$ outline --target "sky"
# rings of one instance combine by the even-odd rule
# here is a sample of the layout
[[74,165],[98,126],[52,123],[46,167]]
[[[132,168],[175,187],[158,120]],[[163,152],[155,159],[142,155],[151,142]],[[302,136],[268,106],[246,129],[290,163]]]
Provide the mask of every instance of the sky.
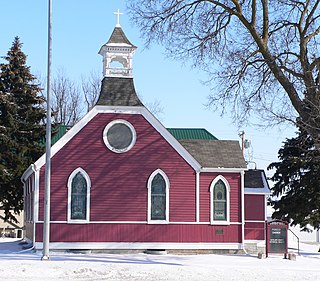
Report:
[[[76,81],[80,81],[83,75],[87,76],[92,72],[102,72],[102,58],[98,53],[101,46],[107,42],[116,24],[116,17],[114,13],[119,9],[123,14],[120,18],[120,24],[131,43],[138,47],[133,60],[133,76],[136,90],[145,103],[158,101],[163,109],[160,119],[166,128],[205,128],[219,139],[240,140],[239,131],[245,131],[245,139],[251,140],[251,147],[246,151],[247,159],[254,161],[259,169],[266,169],[271,162],[277,161],[278,151],[285,139],[295,136],[295,129],[291,127],[277,127],[263,130],[248,126],[236,127],[228,115],[220,116],[220,112],[214,112],[204,106],[208,101],[207,97],[211,94],[209,87],[202,84],[207,78],[201,71],[191,68],[188,62],[184,63],[167,58],[162,47],[155,44],[151,45],[149,49],[145,48],[139,29],[130,22],[130,15],[126,8],[125,0],[52,0],[52,64],[53,76],[61,68],[67,76]],[[0,33],[0,57],[5,55],[11,46],[15,36],[19,36],[23,45],[22,50],[28,56],[27,65],[31,67],[31,73],[45,77],[47,73],[48,25],[48,0],[0,0],[1,17],[2,27]],[[266,171],[268,177],[274,173]],[[250,168],[254,167],[251,163]]]
[[19,281],[23,280],[34,281],[45,281],[84,280],[89,281],[106,280],[110,281],[121,280],[175,281],[182,280],[202,281],[211,280],[235,280],[248,281],[252,280],[267,281],[282,281],[319,280],[320,270],[319,265],[320,255],[318,251],[319,245],[300,244],[300,256],[297,252],[295,243],[291,245],[295,248],[290,248],[290,252],[296,254],[296,260],[283,259],[283,255],[270,254],[267,259],[258,259],[256,255],[215,255],[211,254],[187,255],[153,255],[140,253],[134,254],[97,254],[51,253],[50,261],[41,261],[41,252],[21,251],[22,247],[18,242],[11,238],[0,238],[0,246],[1,276],[2,280]]

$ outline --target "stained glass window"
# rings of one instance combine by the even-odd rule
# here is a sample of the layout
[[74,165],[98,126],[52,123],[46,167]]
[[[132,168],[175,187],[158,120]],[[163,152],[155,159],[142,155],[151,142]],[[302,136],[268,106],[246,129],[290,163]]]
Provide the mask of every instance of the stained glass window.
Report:
[[111,122],[105,127],[103,134],[103,138],[104,142],[109,149],[114,152],[119,153],[123,153],[130,150],[134,145],[136,140],[136,133],[134,128],[131,123],[125,120],[115,120]]
[[81,172],[79,172],[73,177],[71,185],[71,219],[78,220],[86,220],[87,210],[87,182],[84,176],[83,176]]
[[133,135],[130,129],[127,125],[120,123],[116,123],[110,127],[107,133],[107,135],[108,141],[111,146],[117,150],[121,150],[125,149],[131,145],[133,139]]
[[154,177],[151,184],[151,220],[166,220],[166,183],[162,175],[158,173]]
[[227,204],[226,191],[226,187],[222,180],[218,180],[214,187],[213,202],[213,219],[215,220],[219,220],[223,221],[227,220]]

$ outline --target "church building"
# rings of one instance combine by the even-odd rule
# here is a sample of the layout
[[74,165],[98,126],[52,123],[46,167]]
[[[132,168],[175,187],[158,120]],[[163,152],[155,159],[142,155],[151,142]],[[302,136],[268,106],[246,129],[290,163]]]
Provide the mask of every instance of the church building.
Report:
[[[226,250],[237,251],[246,248],[246,243],[257,245],[265,242],[266,198],[269,191],[263,171],[248,172],[238,141],[217,139],[205,129],[167,129],[142,103],[136,93],[132,75],[132,60],[136,48],[128,39],[118,22],[107,43],[102,46],[99,53],[103,58],[103,77],[100,95],[96,105],[52,146],[51,169],[50,249],[131,250],[163,249],[168,250]],[[25,219],[25,238],[32,242],[36,250],[43,248],[45,159],[44,155],[25,171],[22,177],[24,185]],[[245,180],[249,185],[245,187]]]

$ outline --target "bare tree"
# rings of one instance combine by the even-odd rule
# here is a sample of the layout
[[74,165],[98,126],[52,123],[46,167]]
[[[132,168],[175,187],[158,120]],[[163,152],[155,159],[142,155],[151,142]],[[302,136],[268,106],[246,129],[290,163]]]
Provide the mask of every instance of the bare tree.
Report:
[[150,112],[154,115],[161,121],[163,120],[163,116],[164,112],[163,106],[162,106],[160,101],[156,99],[151,102],[146,102],[145,106],[147,107]]
[[138,92],[137,94],[139,98],[143,103],[148,110],[161,121],[163,121],[164,110],[163,106],[162,106],[160,101],[156,99],[152,101],[145,101],[144,97]]
[[78,86],[66,76],[62,70],[59,70],[56,77],[53,79],[52,90],[52,108],[54,123],[57,123],[67,125],[74,125],[83,115],[83,102],[81,94]]
[[320,30],[320,17],[319,0],[307,0],[303,1],[289,0],[169,0],[165,1],[159,0],[130,0],[127,5],[132,12],[132,19],[141,29],[141,33],[144,37],[148,46],[153,41],[163,44],[166,48],[168,55],[180,59],[190,58],[195,66],[202,67],[209,75],[213,94],[209,98],[209,105],[224,109],[231,105],[235,121],[242,122],[254,111],[261,117],[273,122],[301,122],[306,130],[314,139],[317,147],[320,148],[320,96],[319,92],[320,74],[319,34]]
[[101,87],[101,83],[102,77],[96,72],[92,71],[89,76],[82,76],[81,81],[81,86],[83,95],[85,100],[87,113],[94,105],[95,105],[99,96]]

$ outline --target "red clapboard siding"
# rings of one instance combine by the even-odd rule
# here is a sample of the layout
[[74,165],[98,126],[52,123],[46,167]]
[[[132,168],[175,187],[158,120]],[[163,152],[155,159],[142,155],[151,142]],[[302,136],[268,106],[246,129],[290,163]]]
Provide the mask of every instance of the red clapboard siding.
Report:
[[241,180],[240,173],[201,173],[200,176],[200,222],[210,222],[210,186],[212,182],[216,177],[220,175],[224,177],[228,182],[230,186],[230,222],[241,222],[241,186],[240,182]]
[[245,220],[257,220],[264,221],[265,219],[265,195],[259,195],[245,194],[245,199],[244,197],[245,203]]
[[[228,243],[241,243],[241,225],[220,226],[202,225],[159,225],[137,224],[67,224],[51,224],[50,233],[50,241],[53,242],[151,242],[194,243],[219,243],[223,242]],[[36,242],[42,242],[42,224],[37,224],[36,236]],[[222,230],[224,234],[220,234]]]
[[265,223],[263,222],[259,223],[255,222],[246,222],[245,225],[245,240],[264,240],[265,236]]
[[[147,182],[151,173],[160,167],[167,175],[170,182],[170,221],[195,221],[195,175],[193,170],[190,166],[141,115],[100,113],[96,116],[52,158],[51,167],[52,174],[51,189],[51,221],[65,221],[67,217],[67,183],[69,175],[78,167],[83,168],[88,174],[91,180],[90,221],[147,221]],[[136,145],[129,151],[121,154],[111,152],[105,145],[102,137],[105,126],[114,119],[123,119],[129,121],[135,128],[137,135]],[[44,166],[40,171],[39,219],[43,219]]]

